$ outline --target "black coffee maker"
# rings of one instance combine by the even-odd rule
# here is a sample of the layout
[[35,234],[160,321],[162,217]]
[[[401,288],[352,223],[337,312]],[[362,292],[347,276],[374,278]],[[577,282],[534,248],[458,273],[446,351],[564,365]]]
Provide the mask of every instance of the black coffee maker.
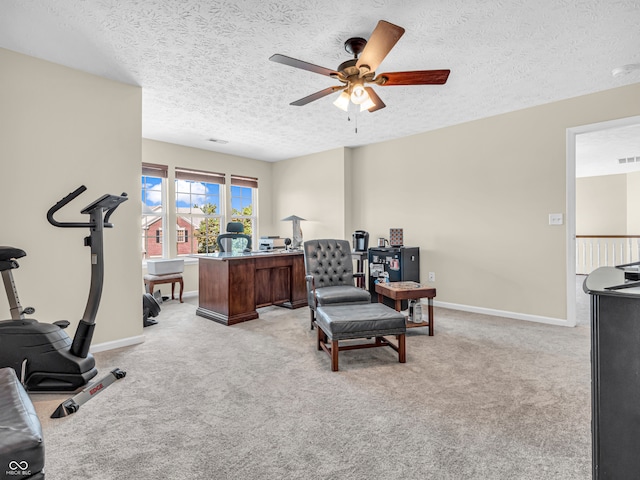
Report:
[[364,252],[368,250],[369,233],[365,231],[361,230],[356,230],[353,234],[353,251]]

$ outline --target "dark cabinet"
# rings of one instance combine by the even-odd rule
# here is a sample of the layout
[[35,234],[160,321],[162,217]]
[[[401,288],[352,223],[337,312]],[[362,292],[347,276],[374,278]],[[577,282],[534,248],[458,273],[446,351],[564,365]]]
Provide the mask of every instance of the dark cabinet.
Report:
[[[390,282],[411,281],[420,282],[420,252],[418,247],[379,247],[368,249],[369,273],[369,280],[368,284],[372,302],[378,302],[378,295],[375,291],[375,282],[377,279],[378,272],[386,272]],[[392,308],[396,307],[394,301],[385,297],[383,302]],[[407,301],[403,299],[401,309],[407,309]]]
[[624,270],[612,267],[602,267],[590,274],[585,281],[584,290],[591,295],[592,422],[593,453],[593,478],[597,480],[638,478],[640,470],[640,456],[637,451],[640,440],[640,288],[610,288],[626,284]]

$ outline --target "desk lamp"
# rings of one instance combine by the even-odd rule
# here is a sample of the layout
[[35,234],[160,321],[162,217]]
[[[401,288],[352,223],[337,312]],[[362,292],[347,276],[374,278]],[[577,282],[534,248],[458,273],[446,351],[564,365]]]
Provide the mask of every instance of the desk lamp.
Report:
[[292,215],[281,220],[283,221],[293,221],[292,249],[296,250],[300,249],[303,241],[303,236],[300,224],[300,221],[307,221],[303,218],[299,217],[295,215]]

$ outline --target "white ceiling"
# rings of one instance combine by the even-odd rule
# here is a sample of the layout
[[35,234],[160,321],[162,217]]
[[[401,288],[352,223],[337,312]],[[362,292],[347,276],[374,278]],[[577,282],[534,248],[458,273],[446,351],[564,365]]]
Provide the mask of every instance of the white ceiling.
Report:
[[[275,161],[345,146],[358,146],[405,136],[523,108],[639,82],[640,72],[613,78],[612,68],[640,62],[640,2],[636,0],[309,0],[302,1],[280,0],[1,0],[0,5],[0,47],[16,51],[143,88],[143,137],[263,160]],[[353,35],[368,38],[380,18],[401,26],[407,31],[380,66],[378,72],[450,68],[451,72],[447,85],[375,87],[387,107],[376,112],[359,114],[349,122],[346,113],[331,105],[335,94],[298,108],[288,103],[338,83],[328,77],[268,61],[271,54],[278,53],[332,69],[349,58],[342,44]],[[227,140],[228,144],[209,143],[208,138]],[[639,150],[613,156],[640,155]]]
[[640,170],[640,124],[629,125],[629,126],[605,129],[600,131],[576,135],[576,177],[585,177],[628,173]]

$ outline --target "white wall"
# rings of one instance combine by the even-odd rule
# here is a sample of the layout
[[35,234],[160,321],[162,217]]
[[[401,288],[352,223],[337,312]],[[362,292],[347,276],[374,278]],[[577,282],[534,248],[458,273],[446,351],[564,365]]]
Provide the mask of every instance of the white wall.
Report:
[[[369,230],[371,239],[388,236],[390,227],[404,228],[405,245],[421,247],[421,280],[426,283],[428,271],[436,272],[437,302],[445,305],[567,325],[566,279],[566,226],[548,226],[549,213],[566,213],[566,130],[571,127],[638,115],[640,111],[640,84],[636,84],[466,123],[401,139],[352,149],[340,149],[276,163],[274,167],[274,215],[283,217],[294,213],[312,221],[303,222],[304,238],[336,237],[349,239],[353,229]],[[280,235],[289,235],[289,230],[281,230]]]
[[345,150],[341,148],[320,153],[278,162],[273,165],[274,202],[273,206],[275,234],[285,237],[292,237],[292,222],[281,222],[280,219],[295,215],[307,219],[301,224],[304,240],[323,238],[339,238],[350,239],[351,232],[345,232],[346,201],[345,192],[349,187],[345,182]]
[[[23,248],[27,253],[14,275],[23,305],[36,307],[35,318],[47,322],[65,319],[73,323],[68,329],[73,332],[84,311],[90,280],[90,249],[83,246],[83,238],[89,233],[87,229],[62,229],[51,226],[46,219],[47,209],[82,183],[89,189],[66,208],[59,218],[68,221],[88,221],[88,216],[79,213],[82,208],[103,194],[127,192],[132,199],[121,205],[112,218],[115,228],[105,230],[106,272],[101,306],[98,315],[93,345],[123,339],[142,340],[141,298],[142,286],[139,245],[141,130],[141,88],[121,84],[6,50],[0,48],[0,158],[2,162],[2,187],[0,191],[0,244]],[[10,318],[6,298],[0,294],[0,318]]]
[[612,175],[578,178],[576,180],[576,235],[627,235],[627,174]]
[[576,179],[576,234],[581,235],[640,235],[640,171],[631,173],[581,178]]
[[[367,229],[372,237],[387,236],[389,227],[404,227],[405,245],[421,247],[421,275],[424,283],[428,271],[436,272],[437,301],[460,307],[487,309],[494,313],[518,313],[523,317],[562,324],[567,315],[566,292],[566,226],[548,226],[548,214],[566,212],[566,130],[570,127],[637,115],[640,111],[640,83],[625,87],[509,113],[388,142],[358,148],[353,151],[354,170],[360,173],[353,181],[354,227]],[[381,191],[370,186],[379,185],[382,172],[387,172],[388,181],[381,200]]]

